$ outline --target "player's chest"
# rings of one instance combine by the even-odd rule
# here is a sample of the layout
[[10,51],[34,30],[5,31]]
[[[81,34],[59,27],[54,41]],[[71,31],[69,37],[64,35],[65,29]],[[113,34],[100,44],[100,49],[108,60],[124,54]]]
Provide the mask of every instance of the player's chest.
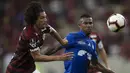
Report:
[[38,46],[42,46],[44,42],[46,35],[47,34],[39,34],[35,33],[35,37],[33,38],[36,43]]
[[94,47],[95,45],[93,41],[93,40],[85,38],[81,39],[79,39],[75,40],[75,45],[74,43],[75,47],[83,49],[88,49],[88,48],[92,49],[96,48]]
[[75,60],[80,59],[80,61],[85,61],[89,59],[90,61],[91,59],[92,54],[91,56],[91,54],[94,49],[95,51],[96,46],[94,45],[97,45],[93,43],[95,42],[91,39],[88,39],[84,38],[86,39],[79,39],[74,42],[76,42],[75,47],[76,48],[73,48],[75,55],[75,57],[73,58],[77,59]]

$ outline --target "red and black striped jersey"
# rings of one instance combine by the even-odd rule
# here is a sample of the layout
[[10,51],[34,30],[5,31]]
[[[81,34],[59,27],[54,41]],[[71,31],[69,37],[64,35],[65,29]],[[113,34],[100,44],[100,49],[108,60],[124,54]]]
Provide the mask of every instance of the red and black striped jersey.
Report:
[[37,33],[39,32],[36,32],[33,26],[26,26],[23,30],[19,38],[19,40],[17,48],[15,53],[12,59],[7,68],[6,73],[32,73],[35,69],[35,65],[33,57],[32,57],[30,52],[35,51],[40,49],[40,46],[44,45],[43,44],[43,42],[45,38],[45,34],[51,32],[50,26],[47,27],[42,29],[41,32]]

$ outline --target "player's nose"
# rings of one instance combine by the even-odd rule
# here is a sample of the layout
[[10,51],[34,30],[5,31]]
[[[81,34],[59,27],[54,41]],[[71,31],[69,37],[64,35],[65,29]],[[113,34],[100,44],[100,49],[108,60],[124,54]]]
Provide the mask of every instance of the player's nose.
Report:
[[48,23],[48,20],[46,19],[42,22],[46,24]]
[[90,24],[86,26],[89,28],[92,28],[92,25]]
[[46,17],[44,20],[44,22],[47,22],[48,21]]

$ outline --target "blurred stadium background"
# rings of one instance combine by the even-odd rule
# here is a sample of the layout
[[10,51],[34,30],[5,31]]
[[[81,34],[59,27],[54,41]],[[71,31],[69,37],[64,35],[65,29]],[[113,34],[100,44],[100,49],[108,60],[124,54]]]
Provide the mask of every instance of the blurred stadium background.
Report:
[[[108,55],[108,61],[111,69],[115,71],[117,73],[130,73],[130,27],[129,23],[130,17],[130,0],[40,0],[43,5],[45,10],[48,15],[50,25],[56,29],[60,34],[63,37],[69,32],[77,31],[79,29],[76,23],[79,17],[82,13],[88,12],[93,16],[94,20],[94,31],[98,32],[98,33],[102,39],[106,51]],[[23,28],[25,24],[24,19],[24,15],[23,17],[24,10],[27,5],[31,0],[0,0],[0,73],[5,73],[5,71],[6,67],[10,60],[15,50],[18,37]],[[128,23],[124,29],[118,33],[110,32],[107,27],[106,24],[107,18],[113,13],[119,13],[123,14],[126,18]],[[63,73],[64,69],[63,68],[63,62],[53,62],[45,63],[41,62],[43,63],[36,63],[37,67],[37,69],[42,73]],[[48,47],[54,47],[58,42],[52,38],[48,35],[48,38],[46,38],[45,48]],[[59,54],[63,51],[60,51],[56,54]]]

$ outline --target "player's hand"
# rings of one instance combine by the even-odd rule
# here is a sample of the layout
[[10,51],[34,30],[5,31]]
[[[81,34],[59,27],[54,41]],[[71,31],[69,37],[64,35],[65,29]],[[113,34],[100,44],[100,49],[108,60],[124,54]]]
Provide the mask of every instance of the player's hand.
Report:
[[67,52],[69,53],[65,53],[59,56],[58,57],[59,60],[62,61],[67,60],[71,60],[72,59],[74,54],[72,53],[74,52]]
[[62,45],[64,45],[68,44],[68,40],[67,39],[63,39],[64,44]]
[[102,72],[103,73],[115,73],[113,71],[105,68],[102,68],[97,65],[96,68],[98,70]]

